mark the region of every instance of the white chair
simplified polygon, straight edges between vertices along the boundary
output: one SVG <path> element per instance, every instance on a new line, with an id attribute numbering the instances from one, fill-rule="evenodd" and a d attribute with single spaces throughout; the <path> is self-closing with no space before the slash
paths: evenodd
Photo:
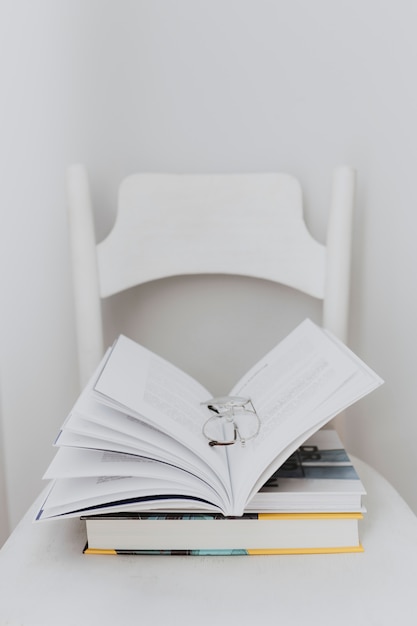
<path id="1" fill-rule="evenodd" d="M 417 519 L 395 490 L 372 469 L 357 459 L 356 466 L 368 492 L 365 503 L 367 511 L 362 527 L 363 554 L 228 557 L 148 556 L 84 556 L 82 552 L 86 540 L 84 523 L 75 518 L 32 524 L 33 516 L 40 506 L 37 501 L 0 551 L 0 623 L 51 626 L 131 624 L 133 619 L 160 624 L 173 620 L 182 624 L 247 623 L 255 621 L 334 624 L 349 626 L 353 623 L 386 626 L 411 617 L 415 612 L 415 581 L 417 577 Z M 103 347 L 99 299 L 137 283 L 183 272 L 236 272 L 279 281 L 323 299 L 323 323 L 343 339 L 347 336 L 350 236 L 354 175 L 348 167 L 336 170 L 326 247 L 317 243 L 308 234 L 302 218 L 300 186 L 287 175 L 195 176 L 136 175 L 125 180 L 120 190 L 119 211 L 113 232 L 96 247 L 86 172 L 82 166 L 73 166 L 69 172 L 72 243 L 82 383 L 100 358 Z M 153 265 L 144 262 L 146 252 L 157 254 Z M 162 226 L 162 241 L 157 244 L 154 235 L 158 225 Z M 216 255 L 206 255 L 215 240 Z"/>
<path id="2" fill-rule="evenodd" d="M 334 175 L 326 245 L 320 244 L 308 233 L 303 217 L 301 185 L 291 175 L 279 173 L 203 175 L 135 174 L 125 179 L 120 186 L 117 216 L 112 232 L 97 245 L 94 234 L 93 215 L 86 167 L 74 164 L 68 171 L 69 221 L 74 284 L 80 381 L 82 387 L 97 364 L 103 352 L 103 333 L 100 300 L 134 286 L 160 278 L 194 274 L 233 274 L 265 279 L 286 285 L 323 301 L 323 325 L 345 341 L 347 336 L 352 212 L 354 197 L 355 175 L 351 168 L 341 167 L 335 170 Z"/>

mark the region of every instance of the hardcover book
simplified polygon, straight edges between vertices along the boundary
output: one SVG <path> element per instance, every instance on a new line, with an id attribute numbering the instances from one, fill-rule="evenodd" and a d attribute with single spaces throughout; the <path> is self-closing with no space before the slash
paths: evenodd
<path id="1" fill-rule="evenodd" d="M 113 550 L 117 553 L 127 552 L 158 553 L 177 551 L 216 553 L 227 550 L 236 553 L 259 554 L 298 551 L 348 550 L 361 552 L 362 548 L 359 540 L 358 521 L 363 518 L 361 513 L 312 513 L 296 514 L 292 513 L 246 514 L 237 518 L 226 518 L 217 514 L 210 515 L 206 514 L 137 514 L 120 515 L 116 518 L 100 516 L 86 518 L 86 524 L 89 554 L 93 550 Z"/>
<path id="2" fill-rule="evenodd" d="M 336 432 L 331 429 L 323 429 L 313 435 L 283 464 L 252 499 L 242 517 L 226 518 L 220 514 L 205 514 L 173 512 L 159 513 L 130 511 L 84 516 L 88 543 L 85 554 L 109 554 L 176 555 L 246 555 L 362 551 L 359 539 L 359 523 L 363 516 L 362 496 L 365 492 L 363 485 Z"/>

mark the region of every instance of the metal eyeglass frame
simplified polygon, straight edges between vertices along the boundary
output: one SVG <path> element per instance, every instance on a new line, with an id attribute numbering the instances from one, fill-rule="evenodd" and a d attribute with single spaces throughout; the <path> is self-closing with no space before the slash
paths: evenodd
<path id="1" fill-rule="evenodd" d="M 259 417 L 250 398 L 235 396 L 223 396 L 221 397 L 215 397 L 201 403 L 209 409 L 214 415 L 210 416 L 204 424 L 202 428 L 202 432 L 211 447 L 216 446 L 226 446 L 233 445 L 239 440 L 242 446 L 245 446 L 246 442 L 258 436 L 261 426 L 261 422 Z M 233 439 L 229 440 L 223 440 L 213 439 L 207 432 L 207 428 L 210 423 L 219 419 L 224 419 L 228 422 L 233 422 Z M 235 420 L 235 416 L 245 414 L 256 420 L 256 428 L 254 433 L 244 438 L 239 431 L 239 427 Z"/>

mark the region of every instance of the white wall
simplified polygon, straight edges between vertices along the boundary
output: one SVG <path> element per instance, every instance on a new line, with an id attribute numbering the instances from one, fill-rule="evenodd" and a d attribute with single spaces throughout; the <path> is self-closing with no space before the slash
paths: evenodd
<path id="1" fill-rule="evenodd" d="M 346 163 L 357 167 L 359 179 L 354 235 L 351 346 L 385 378 L 386 386 L 351 410 L 347 438 L 350 449 L 384 472 L 417 512 L 415 441 L 417 437 L 415 367 L 416 329 L 416 189 L 413 183 L 416 158 L 415 121 L 417 90 L 414 78 L 417 44 L 415 29 L 417 6 L 413 0 L 213 0 L 4 0 L 0 5 L 0 64 L 2 113 L 0 118 L 1 304 L 1 408 L 5 472 L 10 528 L 14 525 L 42 486 L 40 478 L 52 454 L 51 443 L 76 394 L 74 323 L 72 314 L 65 206 L 64 171 L 68 162 L 83 161 L 90 167 L 98 237 L 103 237 L 112 224 L 118 179 L 134 170 L 187 172 L 284 170 L 299 176 L 306 193 L 306 217 L 313 234 L 323 241 L 333 166 Z M 262 285 L 263 311 L 272 310 L 277 293 Z M 249 348 L 254 354 L 266 338 L 254 332 Z M 239 283 L 249 309 L 252 305 L 246 286 Z M 181 361 L 181 345 L 170 346 Z M 178 322 L 184 312 L 179 305 L 175 313 Z"/>

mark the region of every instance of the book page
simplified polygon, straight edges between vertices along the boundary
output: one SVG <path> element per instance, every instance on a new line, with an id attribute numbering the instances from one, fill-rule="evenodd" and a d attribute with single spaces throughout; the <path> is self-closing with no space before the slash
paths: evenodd
<path id="1" fill-rule="evenodd" d="M 150 458 L 171 464 L 186 471 L 195 471 L 198 467 L 198 473 L 204 473 L 206 465 L 198 460 L 188 449 L 159 432 L 155 432 L 155 438 L 156 444 L 152 443 L 148 437 L 139 438 L 133 437 L 117 430 L 108 428 L 73 413 L 63 429 L 65 433 L 71 432 L 90 440 L 94 438 L 100 444 L 95 449 L 107 450 L 112 448 L 114 443 L 127 446 L 130 454 L 134 450 L 135 455 Z M 57 447 L 64 445 L 61 433 L 56 442 Z M 141 424 L 144 431 L 148 426 Z M 135 422 L 141 423 L 133 418 L 129 418 Z"/>
<path id="2" fill-rule="evenodd" d="M 176 493 L 188 494 L 193 493 L 205 498 L 217 506 L 222 507 L 224 502 L 228 503 L 228 495 L 219 487 L 218 482 L 203 480 L 191 472 L 184 471 L 168 463 L 155 461 L 150 458 L 146 458 L 104 450 L 76 449 L 61 447 L 50 464 L 43 478 L 48 479 L 97 478 L 98 484 L 106 483 L 106 493 L 111 494 L 111 490 L 115 485 L 114 499 L 120 488 L 121 483 L 118 479 L 131 477 L 140 479 L 143 487 L 149 479 L 164 481 L 166 485 L 175 484 Z M 87 502 L 89 498 L 94 498 L 95 494 L 87 491 L 83 499 Z M 54 506 L 54 502 L 50 500 L 47 506 Z M 71 507 L 74 503 L 70 498 Z M 79 492 L 76 499 L 80 499 Z"/>
<path id="3" fill-rule="evenodd" d="M 95 399 L 105 403 L 117 410 L 134 417 L 167 435 L 189 449 L 212 468 L 222 481 L 226 488 L 230 487 L 227 458 L 224 450 L 212 450 L 201 432 L 207 416 L 201 403 L 209 398 L 210 394 L 201 384 L 172 364 L 124 336 L 120 336 L 114 345 L 94 385 Z"/>
<path id="4" fill-rule="evenodd" d="M 180 442 L 138 418 L 99 402 L 92 392 L 96 377 L 93 378 L 81 394 L 63 426 L 63 430 L 69 430 L 89 438 L 93 437 L 102 440 L 101 449 L 108 449 L 110 444 L 120 443 L 130 447 L 130 451 L 135 448 L 137 454 L 148 454 L 153 458 L 171 462 L 181 468 L 194 471 L 203 478 L 210 476 L 211 480 L 216 480 L 217 475 L 211 466 L 202 457 Z M 226 459 L 222 458 L 222 468 Z"/>
<path id="5" fill-rule="evenodd" d="M 231 395 L 250 397 L 262 423 L 258 436 L 246 443 L 245 448 L 238 444 L 229 447 L 228 451 L 233 493 L 236 500 L 242 508 L 245 500 L 259 484 L 259 476 L 264 481 L 285 459 L 302 441 L 305 434 L 311 434 L 352 403 L 382 383 L 381 379 L 341 343 L 333 340 L 331 336 L 307 319 L 247 373 L 232 390 Z"/>
<path id="6" fill-rule="evenodd" d="M 135 476 L 102 476 L 62 478 L 51 483 L 51 488 L 46 499 L 37 514 L 38 520 L 64 515 L 69 517 L 74 516 L 79 517 L 83 512 L 87 513 L 98 512 L 97 507 L 112 504 L 119 506 L 123 501 L 130 506 L 139 505 L 144 500 L 150 508 L 154 500 L 161 501 L 175 498 L 194 502 L 194 506 L 198 503 L 207 502 L 209 506 L 218 505 L 221 511 L 222 501 L 208 485 L 196 485 L 195 480 L 191 480 L 185 485 L 182 479 L 179 484 L 173 474 L 172 479 L 168 476 L 161 478 L 150 476 L 143 476 L 139 478 Z"/>

